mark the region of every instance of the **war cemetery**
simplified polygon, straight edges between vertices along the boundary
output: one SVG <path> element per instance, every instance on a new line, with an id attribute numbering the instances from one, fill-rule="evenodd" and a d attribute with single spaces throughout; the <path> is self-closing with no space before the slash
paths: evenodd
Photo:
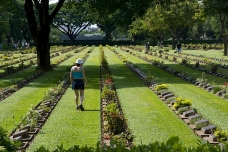
<path id="1" fill-rule="evenodd" d="M 0 152 L 88 152 L 123 151 L 142 152 L 147 151 L 172 152 L 226 152 L 228 147 L 228 67 L 227 44 L 227 1 L 218 2 L 214 0 L 193 1 L 187 0 L 164 0 L 160 1 L 152 0 L 139 1 L 123 0 L 118 1 L 106 0 L 89 1 L 59 0 L 55 1 L 37 0 L 28 0 L 23 1 L 11 0 L 0 2 L 0 143 Z"/>

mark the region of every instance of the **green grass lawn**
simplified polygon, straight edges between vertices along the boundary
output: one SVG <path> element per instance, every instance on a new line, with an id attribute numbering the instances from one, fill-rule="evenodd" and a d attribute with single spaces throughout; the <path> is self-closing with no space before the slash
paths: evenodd
<path id="1" fill-rule="evenodd" d="M 151 65 L 150 65 L 144 61 L 133 56 L 128 53 L 121 51 L 120 51 L 124 56 L 128 58 L 129 61 L 131 61 L 139 66 L 142 71 L 146 73 L 149 71 L 158 78 L 157 82 L 167 84 L 169 85 L 169 90 L 175 94 L 175 96 L 193 100 L 192 101 L 192 106 L 197 109 L 197 111 L 212 123 L 217 126 L 223 129 L 228 129 L 228 110 L 227 112 L 228 106 L 228 102 L 225 100 L 221 98 L 198 87 L 188 83 L 185 81 L 166 72 L 158 68 Z"/>
<path id="2" fill-rule="evenodd" d="M 38 136 L 36 137 L 34 142 L 27 151 L 35 151 L 39 147 L 43 145 L 52 152 L 58 147 L 55 145 L 59 145 L 63 144 L 64 148 L 68 149 L 74 145 L 85 146 L 85 145 L 95 147 L 97 142 L 100 141 L 101 136 L 100 123 L 100 93 L 99 86 L 100 86 L 99 82 L 100 74 L 99 68 L 98 47 L 90 54 L 84 65 L 85 73 L 88 81 L 88 85 L 86 85 L 85 92 L 85 97 L 84 104 L 85 111 L 76 110 L 76 106 L 74 98 L 74 93 L 70 85 L 59 102 Z M 78 54 L 77 57 L 81 57 Z M 75 61 L 75 58 L 72 60 Z"/>
<path id="3" fill-rule="evenodd" d="M 129 128 L 135 137 L 134 144 L 148 144 L 156 141 L 161 142 L 165 142 L 172 136 L 178 136 L 185 146 L 197 146 L 199 138 L 189 128 L 181 119 L 148 88 L 117 58 L 115 54 L 106 47 L 104 51 L 107 58 L 117 91 L 118 96 Z M 100 79 L 99 66 L 99 47 L 96 47 L 87 60 L 84 66 L 88 84 L 85 91 L 85 98 L 84 103 L 85 111 L 77 111 L 75 108 L 74 93 L 70 85 L 57 105 L 40 132 L 32 144 L 27 151 L 35 151 L 38 147 L 43 146 L 51 151 L 55 150 L 61 143 L 66 150 L 74 145 L 95 147 L 96 143 L 100 140 L 101 136 L 100 111 L 100 96 L 99 83 Z M 228 129 L 228 104 L 225 100 L 197 87 L 158 68 L 153 66 L 142 60 L 126 52 L 121 51 L 117 48 L 114 48 L 121 54 L 134 64 L 138 65 L 141 70 L 146 73 L 150 72 L 157 77 L 159 83 L 164 83 L 169 85 L 169 90 L 179 97 L 187 98 L 192 100 L 192 105 L 198 112 L 215 125 L 224 129 Z M 21 119 L 28 111 L 28 109 L 40 102 L 46 90 L 56 84 L 63 75 L 67 67 L 71 66 L 77 58 L 85 54 L 90 49 L 88 48 L 79 53 L 77 53 L 71 58 L 63 62 L 52 71 L 46 73 L 20 90 L 16 92 L 11 96 L 0 102 L 0 125 L 10 133 L 19 123 Z M 188 71 L 191 76 L 197 77 L 201 77 L 201 72 L 170 62 L 165 62 L 167 65 L 184 72 Z M 217 77 L 206 75 L 209 82 L 215 80 L 215 83 L 220 84 L 224 83 L 223 79 Z M 205 51 L 209 56 L 212 51 Z M 154 57 L 146 55 L 149 59 Z M 12 75 L 12 79 L 18 76 Z M 2 80 L 0 83 L 6 84 Z"/>
<path id="4" fill-rule="evenodd" d="M 129 127 L 132 131 L 133 135 L 136 137 L 134 141 L 135 144 L 141 144 L 139 143 L 147 144 L 156 141 L 162 142 L 167 141 L 168 138 L 172 136 L 179 136 L 182 142 L 187 146 L 196 146 L 197 140 L 199 139 L 188 127 L 175 113 L 171 110 L 148 88 L 144 85 L 142 81 L 137 78 L 115 55 L 114 53 L 105 48 L 105 55 L 109 64 L 111 72 L 114 78 L 114 82 L 117 89 L 117 93 L 120 100 L 121 105 Z M 141 62 L 138 58 L 131 59 L 136 62 Z"/>
<path id="5" fill-rule="evenodd" d="M 1 113 L 0 118 L 0 123 L 3 128 L 9 133 L 14 129 L 16 125 L 18 125 L 21 120 L 21 118 L 25 116 L 25 115 L 32 106 L 36 106 L 41 100 L 43 97 L 46 90 L 51 87 L 57 84 L 59 80 L 63 77 L 63 75 L 65 72 L 67 67 L 73 63 L 75 63 L 68 59 L 55 68 L 54 70 L 46 73 L 37 79 L 16 92 L 12 95 L 4 100 L 0 102 L 0 109 Z M 83 50 L 85 51 L 80 52 L 80 54 L 85 54 L 87 50 Z"/>
<path id="6" fill-rule="evenodd" d="M 35 65 L 33 66 L 32 66 L 21 71 L 17 72 L 5 77 L 0 79 L 1 80 L 0 83 L 0 88 L 3 88 L 8 87 L 12 85 L 14 85 L 13 81 L 16 82 L 14 81 L 23 80 L 25 78 L 27 78 L 31 76 L 34 72 L 36 68 L 36 65 Z M 51 59 L 51 62 L 54 62 L 60 59 L 61 58 L 62 58 L 61 54 L 60 56 L 57 56 Z M 72 51 L 68 53 L 67 54 L 74 52 Z M 63 55 L 65 55 L 64 53 Z"/>
<path id="7" fill-rule="evenodd" d="M 185 66 L 181 65 L 177 63 L 173 62 L 163 59 L 160 58 L 156 56 L 152 56 L 144 53 L 145 52 L 138 53 L 141 55 L 141 56 L 146 57 L 149 59 L 163 60 L 164 61 L 164 65 L 165 65 L 172 68 L 173 69 L 188 75 L 196 79 L 198 78 L 202 78 L 202 72 Z M 206 73 L 204 76 L 205 79 L 207 79 L 207 83 L 208 82 L 215 85 L 215 86 L 219 86 L 224 87 L 224 82 L 228 81 L 226 79 L 222 78 L 209 74 Z M 131 51 L 133 51 L 132 49 Z M 134 52 L 136 52 L 135 50 Z"/>

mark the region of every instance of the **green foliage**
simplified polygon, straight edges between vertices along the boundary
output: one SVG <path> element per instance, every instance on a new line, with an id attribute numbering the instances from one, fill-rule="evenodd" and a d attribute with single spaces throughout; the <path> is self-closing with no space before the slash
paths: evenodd
<path id="1" fill-rule="evenodd" d="M 214 134 L 218 139 L 218 141 L 222 142 L 223 141 L 227 141 L 228 134 L 228 130 L 217 129 L 214 133 Z"/>
<path id="2" fill-rule="evenodd" d="M 19 143 L 13 142 L 11 141 L 7 135 L 7 133 L 0 125 L 0 151 L 3 152 L 1 151 L 5 152 L 10 151 L 8 152 L 16 151 L 17 147 L 18 145 L 19 147 Z"/>
<path id="3" fill-rule="evenodd" d="M 191 100 L 189 99 L 184 99 L 180 97 L 176 98 L 177 101 L 174 103 L 173 107 L 176 109 L 181 108 L 179 107 L 191 106 Z"/>
<path id="4" fill-rule="evenodd" d="M 215 64 L 211 66 L 211 71 L 212 73 L 216 73 L 218 70 L 218 66 L 219 65 Z"/>
<path id="5" fill-rule="evenodd" d="M 110 112 L 117 113 L 119 112 L 117 105 L 117 103 L 116 103 L 112 101 L 113 102 L 111 102 L 103 109 L 108 113 Z"/>
<path id="6" fill-rule="evenodd" d="M 182 113 L 189 110 L 189 109 L 188 105 L 187 107 L 178 108 L 178 113 L 180 114 L 184 114 Z"/>
<path id="7" fill-rule="evenodd" d="M 152 75 L 150 71 L 149 71 L 146 77 L 146 81 L 150 82 L 158 80 L 157 79 L 157 77 L 153 76 L 155 75 Z"/>
<path id="8" fill-rule="evenodd" d="M 102 84 L 105 86 L 109 89 L 113 90 L 114 88 L 114 82 L 113 84 L 112 79 L 109 79 L 105 80 L 106 81 Z"/>
<path id="9" fill-rule="evenodd" d="M 123 116 L 124 115 L 119 114 L 117 106 L 117 104 L 113 102 L 109 104 L 108 105 L 105 109 L 106 113 L 106 116 L 105 117 L 108 122 L 109 123 L 105 126 L 110 133 L 114 135 L 120 134 L 120 133 L 124 132 L 126 127 L 125 120 Z"/>
<path id="10" fill-rule="evenodd" d="M 102 98 L 107 101 L 111 101 L 111 100 L 115 99 L 116 95 L 115 91 L 110 89 L 106 86 L 104 86 L 104 87 L 101 94 Z"/>
<path id="11" fill-rule="evenodd" d="M 185 147 L 178 137 L 172 137 L 167 140 L 167 142 L 166 142 L 161 143 L 157 142 L 146 144 L 148 145 L 142 144 L 138 145 L 134 145 L 126 149 L 126 145 L 121 141 L 116 141 L 113 139 L 111 139 L 110 144 L 110 146 L 104 145 L 100 146 L 100 144 L 98 141 L 96 147 L 90 147 L 84 146 L 80 147 L 76 145 L 68 149 L 64 149 L 63 146 L 64 145 L 58 146 L 55 152 L 74 152 L 78 151 L 85 152 L 131 152 L 158 152 L 226 152 L 228 147 L 226 143 L 222 148 L 218 145 L 212 145 L 208 142 L 200 142 L 199 140 L 199 143 L 197 147 Z M 42 146 L 33 152 L 50 152 L 49 150 Z"/>
<path id="12" fill-rule="evenodd" d="M 29 110 L 29 111 L 26 115 L 22 120 L 21 124 L 21 128 L 22 128 L 29 124 L 31 129 L 33 127 L 37 124 L 39 118 L 40 118 L 41 115 L 39 114 L 41 113 L 37 112 L 39 111 L 33 108 L 32 108 L 30 109 Z"/>
<path id="13" fill-rule="evenodd" d="M 226 99 L 228 99 L 228 94 L 225 94 L 224 97 Z"/>
<path id="14" fill-rule="evenodd" d="M 190 124 L 194 124 L 197 120 L 198 121 L 202 119 L 202 116 L 199 117 L 195 118 L 194 118 L 190 120 Z"/>
<path id="15" fill-rule="evenodd" d="M 218 86 L 215 86 L 213 89 L 213 94 L 216 94 L 217 92 L 222 90 L 222 88 Z"/>
<path id="16" fill-rule="evenodd" d="M 200 123 L 196 125 L 196 130 L 200 130 L 204 127 L 208 126 L 208 122 L 202 122 L 204 123 Z"/>
<path id="17" fill-rule="evenodd" d="M 197 78 L 197 80 L 195 80 L 202 84 L 206 84 L 208 80 L 205 78 L 205 72 L 202 72 L 201 78 Z"/>
<path id="18" fill-rule="evenodd" d="M 160 84 L 155 86 L 155 90 L 157 91 L 165 89 L 168 89 L 168 85 L 166 84 Z"/>

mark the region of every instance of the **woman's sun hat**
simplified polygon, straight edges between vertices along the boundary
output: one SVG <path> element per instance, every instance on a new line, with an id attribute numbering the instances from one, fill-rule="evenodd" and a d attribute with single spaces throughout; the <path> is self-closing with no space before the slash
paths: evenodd
<path id="1" fill-rule="evenodd" d="M 76 61 L 76 64 L 82 64 L 83 62 L 84 61 L 80 58 L 79 57 Z"/>

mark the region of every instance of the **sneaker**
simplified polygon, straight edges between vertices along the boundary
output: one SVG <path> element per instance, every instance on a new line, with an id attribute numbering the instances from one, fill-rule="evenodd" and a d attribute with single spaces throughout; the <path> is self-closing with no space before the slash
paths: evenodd
<path id="1" fill-rule="evenodd" d="M 83 105 L 81 105 L 78 107 L 82 110 L 80 111 L 84 111 L 84 109 Z"/>
<path id="2" fill-rule="evenodd" d="M 76 110 L 79 110 L 81 108 L 78 106 L 77 105 Z"/>

